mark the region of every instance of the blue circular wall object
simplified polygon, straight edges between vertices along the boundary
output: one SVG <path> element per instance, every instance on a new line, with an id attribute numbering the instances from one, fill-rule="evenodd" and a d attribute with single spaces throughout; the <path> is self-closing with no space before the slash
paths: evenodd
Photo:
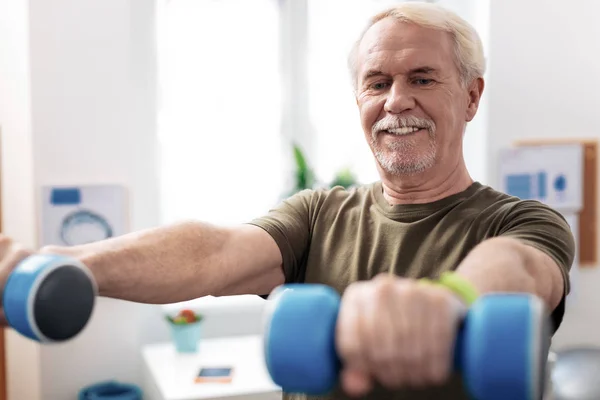
<path id="1" fill-rule="evenodd" d="M 106 219 L 102 216 L 89 210 L 78 210 L 66 216 L 62 222 L 60 229 L 60 236 L 63 243 L 70 246 L 92 242 L 107 239 L 113 236 L 113 232 L 112 228 Z"/>

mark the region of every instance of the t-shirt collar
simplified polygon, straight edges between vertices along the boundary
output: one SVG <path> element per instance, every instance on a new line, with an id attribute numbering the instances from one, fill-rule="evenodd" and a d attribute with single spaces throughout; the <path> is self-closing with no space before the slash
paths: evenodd
<path id="1" fill-rule="evenodd" d="M 372 184 L 371 194 L 379 209 L 385 214 L 392 218 L 401 217 L 411 219 L 417 219 L 431 214 L 460 202 L 470 197 L 478 191 L 483 185 L 478 182 L 473 182 L 468 188 L 463 191 L 429 203 L 413 204 L 408 204 L 390 205 L 385 198 L 383 192 L 383 185 L 380 180 Z"/>

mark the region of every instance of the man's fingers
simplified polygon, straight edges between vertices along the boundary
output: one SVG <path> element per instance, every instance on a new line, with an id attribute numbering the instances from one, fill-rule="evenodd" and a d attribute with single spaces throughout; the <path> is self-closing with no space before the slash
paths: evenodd
<path id="1" fill-rule="evenodd" d="M 405 339 L 401 346 L 401 353 L 399 361 L 405 373 L 405 380 L 408 385 L 412 387 L 421 387 L 426 383 L 423 374 L 425 360 L 424 355 L 429 344 L 424 335 L 430 320 L 427 306 L 424 302 L 425 298 L 417 286 L 412 285 L 401 293 L 402 303 L 404 306 L 404 316 L 403 321 L 404 325 Z"/>
<path id="2" fill-rule="evenodd" d="M 12 239 L 4 235 L 0 234 L 0 259 L 2 259 L 7 252 L 10 247 L 13 243 Z"/>
<path id="3" fill-rule="evenodd" d="M 438 296 L 431 296 L 429 300 L 429 306 L 437 311 L 439 317 L 432 320 L 432 322 L 427 332 L 424 333 L 431 345 L 429 349 L 430 353 L 426 356 L 428 361 L 427 372 L 431 384 L 440 385 L 446 382 L 451 372 L 453 347 L 446 344 L 453 343 L 452 340 L 455 334 L 453 330 L 454 326 L 452 322 L 453 317 L 447 303 L 441 294 Z"/>
<path id="4" fill-rule="evenodd" d="M 370 366 L 378 382 L 389 387 L 399 387 L 402 383 L 405 374 L 399 362 L 399 344 L 402 340 L 403 327 L 400 323 L 403 311 L 394 300 L 397 295 L 398 285 L 388 278 L 379 280 L 374 301 L 370 302 L 370 309 L 366 310 L 369 319 L 369 345 L 371 350 Z"/>
<path id="5" fill-rule="evenodd" d="M 2 291 L 5 283 L 8 277 L 13 270 L 21 261 L 30 256 L 32 252 L 23 246 L 17 243 L 12 243 L 8 246 L 3 249 L 4 253 L 1 258 L 0 265 L 0 292 Z"/>
<path id="6" fill-rule="evenodd" d="M 360 367 L 364 363 L 363 350 L 363 337 L 362 330 L 363 322 L 362 320 L 364 316 L 361 309 L 361 304 L 354 301 L 356 291 L 361 289 L 356 284 L 352 289 L 348 289 L 341 304 L 336 327 L 336 339 L 335 343 L 338 353 L 344 364 L 356 367 Z"/>
<path id="7" fill-rule="evenodd" d="M 349 368 L 343 370 L 341 374 L 341 378 L 342 386 L 347 394 L 351 396 L 356 397 L 363 396 L 367 394 L 372 390 L 373 384 L 372 380 L 368 374 L 356 369 Z"/>
<path id="8" fill-rule="evenodd" d="M 364 307 L 368 304 L 361 300 L 364 289 L 369 287 L 360 284 L 356 284 L 349 288 L 346 292 L 339 311 L 338 320 L 336 327 L 336 345 L 338 354 L 345 368 L 341 382 L 343 389 L 349 393 L 356 393 L 361 394 L 363 390 L 370 390 L 370 384 L 365 383 L 370 381 L 370 375 L 360 371 L 369 371 L 369 360 L 367 352 L 369 348 L 367 331 L 369 322 Z M 347 379 L 343 377 L 347 375 Z"/>
<path id="9" fill-rule="evenodd" d="M 16 242 L 9 237 L 2 234 L 0 234 L 0 306 L 2 305 L 3 291 L 9 276 L 18 264 L 26 258 L 30 256 L 32 252 L 21 244 Z M 9 325 L 8 324 L 3 308 L 0 307 L 0 329 Z"/>
<path id="10" fill-rule="evenodd" d="M 20 262 L 32 254 L 33 253 L 23 246 L 3 236 L 0 240 L 0 251 L 2 254 L 0 258 L 0 306 L 2 306 L 3 291 L 10 274 Z M 8 326 L 3 308 L 0 308 L 0 327 Z"/>

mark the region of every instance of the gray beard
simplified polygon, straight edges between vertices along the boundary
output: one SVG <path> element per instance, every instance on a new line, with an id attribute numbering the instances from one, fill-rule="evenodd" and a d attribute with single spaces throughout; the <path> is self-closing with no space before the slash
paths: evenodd
<path id="1" fill-rule="evenodd" d="M 376 137 L 371 138 L 371 146 L 375 157 L 382 169 L 386 172 L 393 175 L 412 175 L 422 173 L 434 165 L 436 157 L 436 147 L 435 136 L 430 130 L 429 135 L 430 139 L 428 148 L 425 154 L 419 154 L 418 145 L 410 139 L 406 139 L 387 145 L 382 145 L 377 143 Z"/>

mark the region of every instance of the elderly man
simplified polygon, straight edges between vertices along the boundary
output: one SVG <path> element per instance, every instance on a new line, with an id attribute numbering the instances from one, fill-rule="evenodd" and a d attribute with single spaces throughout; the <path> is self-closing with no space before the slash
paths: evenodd
<path id="1" fill-rule="evenodd" d="M 373 153 L 381 181 L 352 189 L 306 190 L 296 194 L 265 215 L 241 226 L 224 228 L 195 221 L 146 230 L 95 243 L 68 248 L 52 247 L 41 251 L 67 254 L 79 258 L 90 267 L 98 282 L 101 295 L 139 302 L 156 303 L 176 302 L 208 295 L 265 294 L 284 282 L 326 283 L 343 294 L 335 341 L 344 365 L 339 387 L 331 396 L 336 399 L 354 396 L 382 399 L 467 399 L 460 381 L 451 371 L 452 346 L 459 317 L 456 305 L 466 302 L 461 293 L 448 286 L 418 284 L 421 277 L 436 279 L 446 272 L 472 293 L 483 294 L 496 291 L 527 292 L 541 297 L 551 311 L 555 330 L 561 324 L 568 289 L 568 274 L 574 255 L 574 242 L 567 223 L 557 212 L 536 201 L 521 201 L 472 180 L 463 160 L 462 145 L 466 124 L 475 117 L 484 87 L 484 58 L 480 41 L 472 27 L 454 14 L 431 4 L 407 2 L 375 16 L 356 44 L 350 58 L 358 109 L 366 140 Z M 5 237 L 2 242 L 3 277 L 28 253 Z"/>

